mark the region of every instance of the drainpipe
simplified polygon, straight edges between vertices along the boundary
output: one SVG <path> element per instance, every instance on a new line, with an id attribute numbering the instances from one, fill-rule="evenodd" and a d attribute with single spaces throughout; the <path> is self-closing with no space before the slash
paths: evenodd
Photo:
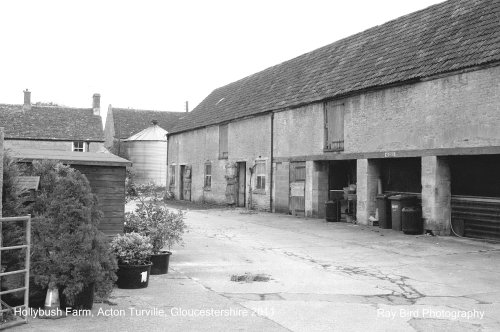
<path id="1" fill-rule="evenodd" d="M 270 186 L 270 212 L 274 211 L 273 210 L 273 178 L 274 174 L 273 169 L 273 162 L 274 134 L 274 114 L 272 111 L 271 116 L 271 128 L 270 132 L 271 136 L 270 142 L 271 140 L 270 149 L 271 147 L 270 156 L 270 182 L 269 180 Z"/>
<path id="2" fill-rule="evenodd" d="M 169 151 L 170 151 L 169 147 L 170 141 L 168 137 L 168 133 L 165 134 L 165 135 L 167 142 L 167 146 L 166 165 L 166 175 L 167 173 L 166 180 L 166 192 L 169 192 L 170 190 L 170 170 L 168 161 L 169 159 Z"/>

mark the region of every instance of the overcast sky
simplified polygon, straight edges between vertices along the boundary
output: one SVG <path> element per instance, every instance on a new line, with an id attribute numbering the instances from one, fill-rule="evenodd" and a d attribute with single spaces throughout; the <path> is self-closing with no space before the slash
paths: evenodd
<path id="1" fill-rule="evenodd" d="M 437 0 L 302 0 L 266 0 L 226 1 L 216 0 L 200 1 L 180 0 L 102 1 L 2 0 L 0 4 L 0 36 L 2 44 L 0 55 L 0 103 L 22 104 L 24 88 L 32 91 L 32 101 L 52 102 L 75 107 L 91 107 L 92 93 L 99 92 L 104 116 L 109 103 L 113 106 L 170 111 L 183 111 L 187 99 L 191 110 L 216 88 L 371 27 L 443 1 Z"/>

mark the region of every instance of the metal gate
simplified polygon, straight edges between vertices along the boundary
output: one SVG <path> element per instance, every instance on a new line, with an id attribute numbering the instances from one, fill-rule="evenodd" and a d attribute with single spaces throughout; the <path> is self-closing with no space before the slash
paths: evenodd
<path id="1" fill-rule="evenodd" d="M 500 199 L 491 198 L 469 197 L 452 196 L 451 205 L 451 214 L 453 230 L 459 235 L 469 237 L 487 239 L 500 240 Z"/>
<path id="2" fill-rule="evenodd" d="M 24 285 L 25 286 L 13 289 L 8 289 L 4 291 L 0 291 L 0 322 L 4 317 L 6 315 L 11 314 L 14 320 L 1 324 L 0 325 L 0 329 L 2 329 L 22 323 L 28 323 L 28 315 L 23 316 L 23 320 L 16 319 L 15 314 L 15 309 L 20 310 L 29 311 L 29 282 L 30 260 L 31 227 L 31 216 L 0 218 L 0 267 L 2 266 L 1 263 L 2 252 L 8 250 L 25 250 L 25 264 L 24 269 L 5 272 L 0 271 L 0 278 L 6 276 L 24 273 Z M 25 221 L 25 244 L 3 247 L 2 223 L 6 222 L 16 222 L 19 221 Z M 2 295 L 17 292 L 24 291 L 24 304 L 16 307 L 11 307 L 1 300 Z"/>
<path id="3" fill-rule="evenodd" d="M 305 216 L 305 188 L 306 170 L 306 166 L 305 162 L 291 162 L 290 165 L 290 212 L 292 215 Z"/>

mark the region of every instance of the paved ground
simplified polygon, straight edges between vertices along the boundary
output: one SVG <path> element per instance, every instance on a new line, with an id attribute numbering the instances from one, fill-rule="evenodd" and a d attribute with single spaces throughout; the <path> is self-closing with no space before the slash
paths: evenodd
<path id="1" fill-rule="evenodd" d="M 34 319 L 29 325 L 13 328 L 14 331 L 116 330 L 131 331 L 199 331 L 203 330 L 294 331 L 500 331 L 500 245 L 463 239 L 425 236 L 408 236 L 395 231 L 342 223 L 327 223 L 322 220 L 298 218 L 266 213 L 250 214 L 243 210 L 210 210 L 190 210 L 186 217 L 191 230 L 185 235 L 186 245 L 182 248 L 176 248 L 171 259 L 171 270 L 167 276 L 152 276 L 149 288 L 142 290 L 116 290 L 111 300 L 117 305 L 95 304 L 92 317 L 72 317 L 56 320 Z M 230 277 L 246 274 L 269 276 L 270 281 L 234 282 Z M 131 315 L 130 307 L 153 310 L 148 316 Z M 98 314 L 106 309 L 125 310 L 108 317 Z M 205 309 L 210 317 L 201 317 L 199 309 Z M 217 310 L 228 317 L 213 317 Z M 161 316 L 159 310 L 164 310 L 166 314 Z"/>

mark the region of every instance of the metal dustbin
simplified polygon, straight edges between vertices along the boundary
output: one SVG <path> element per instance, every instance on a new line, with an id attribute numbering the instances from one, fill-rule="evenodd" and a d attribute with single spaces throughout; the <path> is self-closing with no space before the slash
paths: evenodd
<path id="1" fill-rule="evenodd" d="M 417 196 L 400 194 L 396 195 L 390 197 L 391 204 L 391 208 L 392 230 L 402 231 L 402 209 L 406 207 L 412 207 L 417 205 Z"/>
<path id="2" fill-rule="evenodd" d="M 406 207 L 402 209 L 402 230 L 404 234 L 412 234 L 414 235 L 423 233 L 423 226 L 421 209 L 417 207 Z"/>
<path id="3" fill-rule="evenodd" d="M 341 214 L 341 205 L 339 200 L 331 200 L 325 203 L 325 207 L 326 213 L 325 212 L 326 217 L 325 218 L 327 222 L 340 222 Z"/>
<path id="4" fill-rule="evenodd" d="M 377 200 L 377 205 L 378 213 L 379 227 L 385 229 L 391 229 L 392 225 L 391 207 L 391 203 L 389 199 L 390 195 L 386 194 L 380 194 L 376 196 Z"/>

